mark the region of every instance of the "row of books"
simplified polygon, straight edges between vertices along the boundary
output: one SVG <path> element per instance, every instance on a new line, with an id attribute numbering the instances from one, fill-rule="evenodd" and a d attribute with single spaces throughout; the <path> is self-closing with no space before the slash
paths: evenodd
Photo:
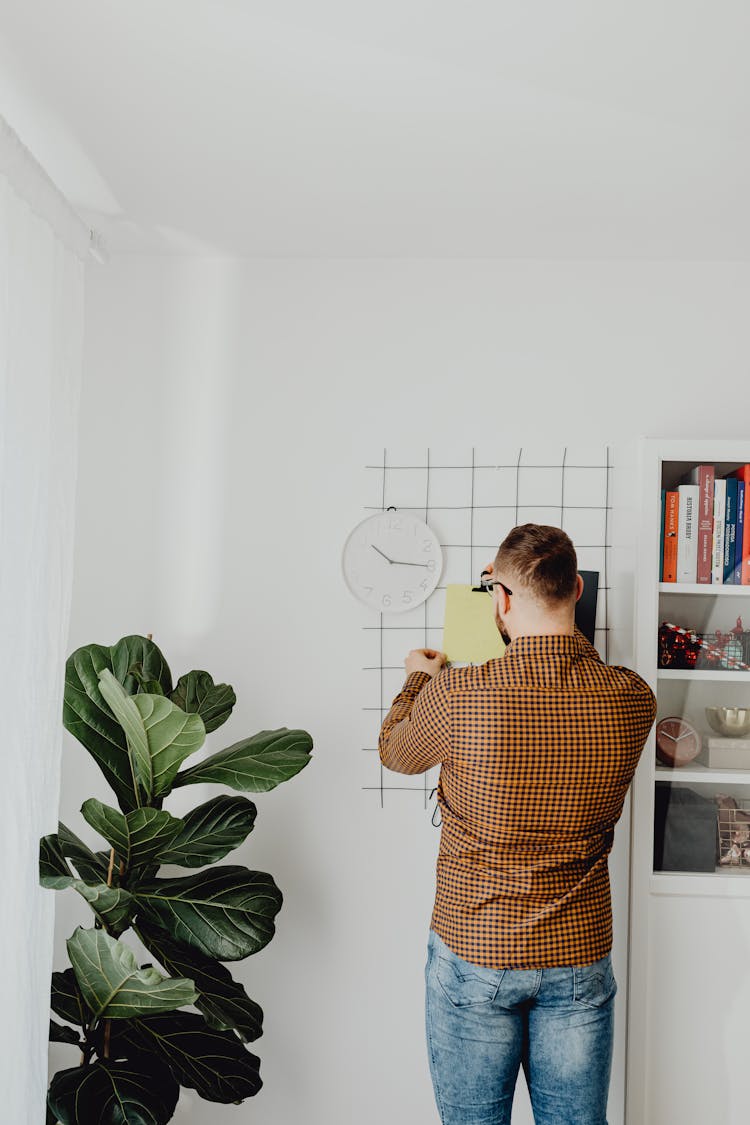
<path id="1" fill-rule="evenodd" d="M 660 579 L 664 582 L 750 585 L 750 463 L 725 477 L 717 477 L 714 465 L 697 465 L 674 490 L 662 490 Z"/>

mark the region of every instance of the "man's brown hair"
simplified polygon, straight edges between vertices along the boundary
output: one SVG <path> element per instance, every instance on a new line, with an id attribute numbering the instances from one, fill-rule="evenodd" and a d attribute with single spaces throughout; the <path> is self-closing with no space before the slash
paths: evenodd
<path id="1" fill-rule="evenodd" d="M 577 558 L 574 546 L 568 535 L 559 527 L 528 523 L 514 527 L 500 545 L 494 562 L 495 572 L 508 577 L 511 587 L 515 581 L 525 587 L 540 600 L 550 603 L 559 603 L 574 599 L 576 592 Z"/>

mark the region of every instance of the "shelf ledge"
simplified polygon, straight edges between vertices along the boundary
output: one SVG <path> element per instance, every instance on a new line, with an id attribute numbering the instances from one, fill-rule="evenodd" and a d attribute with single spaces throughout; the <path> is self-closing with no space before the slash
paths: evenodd
<path id="1" fill-rule="evenodd" d="M 662 781 L 675 783 L 684 782 L 727 785 L 731 784 L 750 785 L 750 768 L 744 769 L 727 769 L 707 767 L 699 763 L 678 767 L 657 767 L 654 772 L 656 781 Z"/>
<path id="2" fill-rule="evenodd" d="M 660 896 L 695 897 L 750 898 L 750 867 L 731 871 L 721 867 L 713 873 L 704 874 L 671 872 L 653 873 L 650 878 L 650 890 L 652 894 Z"/>
<path id="3" fill-rule="evenodd" d="M 658 590 L 660 594 L 677 594 L 721 596 L 737 597 L 750 596 L 750 585 L 697 584 L 691 583 L 662 583 L 658 583 Z"/>

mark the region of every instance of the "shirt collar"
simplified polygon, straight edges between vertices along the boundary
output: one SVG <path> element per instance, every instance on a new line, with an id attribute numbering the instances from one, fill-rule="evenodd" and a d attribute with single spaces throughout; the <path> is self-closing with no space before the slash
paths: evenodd
<path id="1" fill-rule="evenodd" d="M 505 655 L 524 655 L 544 657 L 559 655 L 574 655 L 580 652 L 582 645 L 581 636 L 577 633 L 570 634 L 526 635 L 517 637 L 506 647 Z"/>

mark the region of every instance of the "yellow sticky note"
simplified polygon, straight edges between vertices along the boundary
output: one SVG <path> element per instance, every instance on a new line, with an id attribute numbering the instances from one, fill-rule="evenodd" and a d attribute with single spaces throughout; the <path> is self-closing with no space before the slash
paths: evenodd
<path id="1" fill-rule="evenodd" d="M 502 656 L 505 648 L 494 620 L 491 599 L 485 592 L 475 592 L 470 585 L 448 585 L 446 589 L 446 606 L 443 639 L 443 648 L 450 662 L 478 664 Z"/>

